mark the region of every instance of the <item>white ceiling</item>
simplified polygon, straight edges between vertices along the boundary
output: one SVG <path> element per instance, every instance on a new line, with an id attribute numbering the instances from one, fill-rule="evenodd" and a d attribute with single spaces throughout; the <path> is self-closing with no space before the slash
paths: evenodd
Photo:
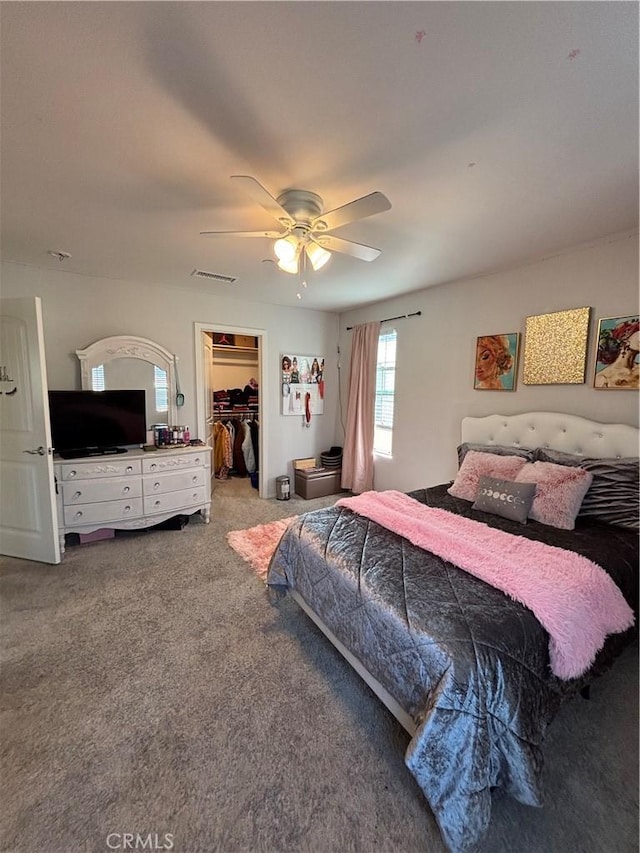
<path id="1" fill-rule="evenodd" d="M 278 304 L 337 311 L 426 287 L 517 265 L 638 225 L 638 4 L 624 2 L 170 2 L 2 3 L 2 259 L 60 269 L 47 250 L 71 252 L 63 268 L 90 275 L 179 286 Z M 253 175 L 275 196 L 287 188 L 305 188 L 320 194 L 329 210 L 377 189 L 389 197 L 392 210 L 343 227 L 335 234 L 380 248 L 382 255 L 371 263 L 336 254 L 323 270 L 311 276 L 302 302 L 297 301 L 298 279 L 276 269 L 269 239 L 201 238 L 201 230 L 272 229 L 275 221 L 228 179 L 233 174 Z M 194 267 L 238 278 L 227 286 L 189 277 Z"/>

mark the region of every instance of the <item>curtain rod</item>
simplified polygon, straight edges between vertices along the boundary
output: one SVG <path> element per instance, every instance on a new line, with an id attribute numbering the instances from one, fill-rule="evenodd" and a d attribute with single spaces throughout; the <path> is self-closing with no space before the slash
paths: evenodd
<path id="1" fill-rule="evenodd" d="M 418 311 L 413 313 L 395 316 L 396 317 L 386 318 L 380 321 L 381 323 L 388 322 L 399 319 L 402 319 L 415 316 L 421 316 L 422 311 Z M 349 331 L 355 327 L 351 326 L 346 328 L 346 330 Z"/>

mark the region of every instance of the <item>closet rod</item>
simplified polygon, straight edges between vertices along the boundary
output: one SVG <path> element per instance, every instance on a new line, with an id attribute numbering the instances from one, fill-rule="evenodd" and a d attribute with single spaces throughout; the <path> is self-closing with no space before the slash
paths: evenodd
<path id="1" fill-rule="evenodd" d="M 247 420 L 251 419 L 255 420 L 259 417 L 259 413 L 255 412 L 234 412 L 231 411 L 227 412 L 217 412 L 212 415 L 213 419 L 224 419 Z"/>
<path id="2" fill-rule="evenodd" d="M 420 310 L 413 313 L 406 314 L 384 319 L 380 321 L 381 323 L 388 322 L 399 319 L 402 319 L 415 316 L 421 316 L 422 312 Z M 346 328 L 346 330 L 349 331 L 355 327 L 351 326 Z"/>

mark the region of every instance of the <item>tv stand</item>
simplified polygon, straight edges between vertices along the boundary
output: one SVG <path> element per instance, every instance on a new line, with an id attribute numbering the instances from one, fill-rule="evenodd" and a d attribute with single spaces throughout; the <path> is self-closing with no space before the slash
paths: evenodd
<path id="1" fill-rule="evenodd" d="M 150 527 L 177 515 L 188 515 L 199 512 L 206 524 L 210 518 L 210 504 L 211 450 L 206 447 L 163 448 L 153 453 L 146 453 L 139 448 L 119 453 L 116 447 L 111 458 L 88 456 L 68 461 L 57 455 L 54 461 L 58 510 L 58 529 L 62 554 L 65 547 L 65 534 L 70 533 L 87 534 L 103 528 L 132 530 Z"/>
<path id="2" fill-rule="evenodd" d="M 127 452 L 126 448 L 118 447 L 97 447 L 95 448 L 79 448 L 59 452 L 59 457 L 66 460 L 87 457 L 122 454 Z"/>

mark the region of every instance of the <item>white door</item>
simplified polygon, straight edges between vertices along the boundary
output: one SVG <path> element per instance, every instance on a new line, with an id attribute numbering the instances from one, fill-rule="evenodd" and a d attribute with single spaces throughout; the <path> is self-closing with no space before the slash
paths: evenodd
<path id="1" fill-rule="evenodd" d="M 205 393 L 205 420 L 206 438 L 207 444 L 212 444 L 213 412 L 213 393 L 214 389 L 212 376 L 213 372 L 213 342 L 209 332 L 201 332 L 203 348 L 203 369 Z"/>
<path id="2" fill-rule="evenodd" d="M 0 299 L 0 553 L 7 555 L 49 563 L 60 563 L 55 492 L 41 306 L 41 299 L 35 298 Z"/>

